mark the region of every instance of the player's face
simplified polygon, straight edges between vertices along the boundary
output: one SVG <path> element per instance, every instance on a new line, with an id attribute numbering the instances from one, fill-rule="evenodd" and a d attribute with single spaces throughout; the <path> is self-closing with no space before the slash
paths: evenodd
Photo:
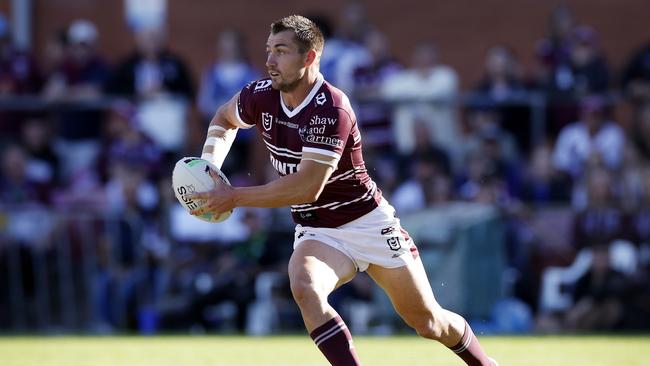
<path id="1" fill-rule="evenodd" d="M 292 30 L 286 30 L 275 34 L 270 34 L 267 42 L 266 49 L 267 54 L 266 67 L 272 81 L 272 87 L 277 90 L 288 92 L 293 91 L 305 74 L 306 67 L 307 53 L 301 53 Z"/>

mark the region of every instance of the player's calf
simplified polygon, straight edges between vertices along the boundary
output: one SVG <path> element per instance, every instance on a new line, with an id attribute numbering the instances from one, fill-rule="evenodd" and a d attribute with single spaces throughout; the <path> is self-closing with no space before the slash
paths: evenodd
<path id="1" fill-rule="evenodd" d="M 316 345 L 332 366 L 359 366 L 361 363 L 354 347 L 351 334 L 343 320 L 337 315 L 332 319 L 315 329 L 310 335 Z"/>
<path id="2" fill-rule="evenodd" d="M 464 332 L 459 342 L 455 345 L 449 348 L 461 358 L 468 366 L 498 366 L 498 364 L 492 359 L 487 356 L 474 334 L 471 328 L 467 322 L 465 322 L 465 327 Z"/>

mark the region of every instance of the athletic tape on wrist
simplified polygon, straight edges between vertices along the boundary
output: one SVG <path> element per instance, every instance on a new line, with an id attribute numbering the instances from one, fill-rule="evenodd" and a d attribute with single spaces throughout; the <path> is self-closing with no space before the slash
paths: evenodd
<path id="1" fill-rule="evenodd" d="M 230 149 L 235 137 L 236 137 L 237 129 L 231 129 L 229 130 L 222 127 L 213 125 L 208 128 L 208 135 L 204 144 L 203 149 L 202 158 L 211 162 L 220 169 Z M 216 136 L 213 134 L 219 134 Z"/>

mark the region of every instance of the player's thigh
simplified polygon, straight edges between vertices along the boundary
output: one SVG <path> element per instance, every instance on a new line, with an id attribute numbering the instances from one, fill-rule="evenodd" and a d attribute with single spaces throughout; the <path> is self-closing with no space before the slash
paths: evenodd
<path id="1" fill-rule="evenodd" d="M 292 284 L 292 289 L 297 288 L 312 288 L 320 293 L 328 294 L 343 284 L 351 280 L 356 273 L 356 267 L 350 258 L 336 248 L 315 240 L 306 240 L 296 247 L 290 259 L 288 268 L 290 280 Z"/>
<path id="2" fill-rule="evenodd" d="M 404 320 L 411 326 L 416 327 L 422 322 L 426 322 L 430 321 L 432 317 L 441 316 L 442 309 L 436 301 L 420 258 L 404 266 L 393 268 L 386 268 L 371 264 L 368 269 L 367 272 L 371 277 L 386 293 L 391 300 L 395 309 Z"/>

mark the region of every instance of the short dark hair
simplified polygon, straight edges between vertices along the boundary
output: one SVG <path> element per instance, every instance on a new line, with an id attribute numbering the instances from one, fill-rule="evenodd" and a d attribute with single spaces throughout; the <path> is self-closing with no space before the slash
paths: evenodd
<path id="1" fill-rule="evenodd" d="M 322 53 L 324 42 L 323 34 L 316 24 L 311 20 L 303 16 L 297 15 L 290 15 L 279 20 L 271 24 L 271 33 L 274 34 L 287 30 L 291 30 L 293 31 L 301 53 L 305 53 L 310 49 L 315 49 L 318 53 Z"/>

